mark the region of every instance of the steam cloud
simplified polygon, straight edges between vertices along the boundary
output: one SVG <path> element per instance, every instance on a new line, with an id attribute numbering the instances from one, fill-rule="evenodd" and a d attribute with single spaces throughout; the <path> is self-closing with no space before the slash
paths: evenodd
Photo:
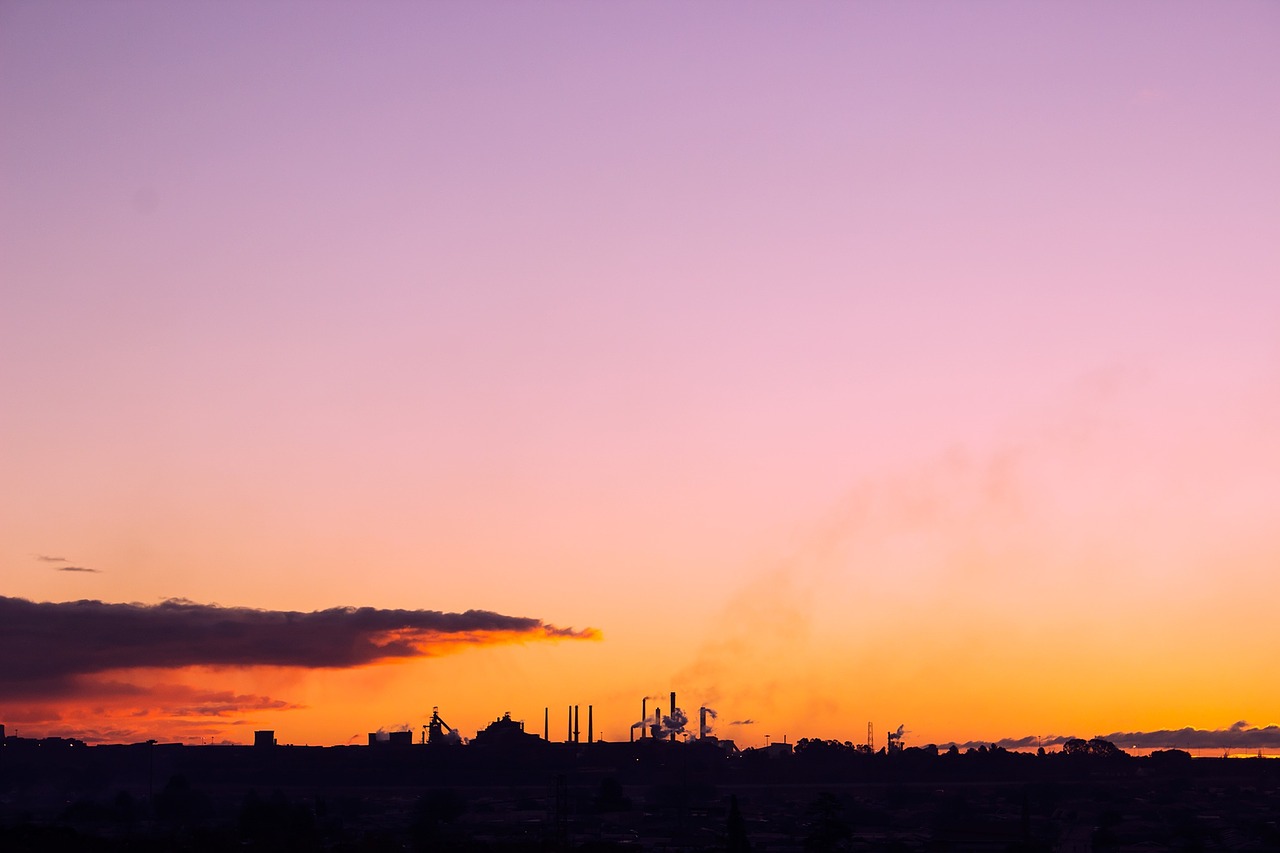
<path id="1" fill-rule="evenodd" d="M 662 715 L 662 735 L 683 734 L 688 721 L 687 713 L 677 706 L 671 716 Z"/>
<path id="2" fill-rule="evenodd" d="M 661 723 L 657 737 L 667 737 L 671 735 L 680 735 L 686 733 L 686 727 L 689 721 L 687 714 L 683 709 L 676 707 L 671 715 L 660 715 Z M 637 721 L 631 725 L 631 729 L 646 729 L 653 724 L 653 719 Z"/>
<path id="3" fill-rule="evenodd" d="M 473 610 L 462 613 L 343 607 L 311 612 L 272 611 L 201 604 L 175 598 L 156 605 L 106 603 L 94 600 L 44 604 L 0 595 L 0 698 L 56 696 L 74 692 L 78 678 L 114 670 L 138 668 L 175 668 L 200 665 L 347 668 L 385 660 L 429 656 L 459 645 L 516 640 L 594 639 L 599 635 L 594 629 L 578 630 L 558 628 L 536 619 Z"/>
<path id="4" fill-rule="evenodd" d="M 699 737 L 706 737 L 714 730 L 714 725 L 711 721 L 704 724 L 700 724 Z M 704 712 L 708 720 L 715 720 L 718 716 L 717 712 L 713 709 L 706 706 L 700 707 L 700 712 Z"/>
<path id="5" fill-rule="evenodd" d="M 1188 727 L 1175 730 L 1160 730 L 1149 732 L 1117 732 L 1098 736 L 1123 749 L 1255 749 L 1280 748 L 1280 726 L 1251 727 L 1248 722 L 1241 720 L 1224 729 L 1207 730 Z M 1019 749 L 1060 746 L 1073 737 L 1056 735 L 1045 737 L 1028 736 L 1019 738 L 1003 738 L 993 744 L 1006 749 Z M 956 744 L 959 748 L 974 748 L 991 742 L 972 741 Z"/>

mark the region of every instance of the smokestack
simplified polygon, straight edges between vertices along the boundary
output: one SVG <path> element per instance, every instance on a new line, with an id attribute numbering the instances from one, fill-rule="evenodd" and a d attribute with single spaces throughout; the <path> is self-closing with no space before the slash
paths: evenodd
<path id="1" fill-rule="evenodd" d="M 676 694 L 674 690 L 670 694 L 670 717 L 674 720 L 676 709 Z M 676 739 L 676 735 L 674 731 L 672 731 L 669 736 L 669 740 L 673 743 Z"/>
<path id="2" fill-rule="evenodd" d="M 699 740 L 706 738 L 707 725 L 706 723 L 707 713 L 707 709 L 704 707 L 700 707 L 700 713 Z"/>
<path id="3" fill-rule="evenodd" d="M 566 742 L 572 742 L 573 726 L 573 705 L 568 705 L 568 714 L 567 733 Z"/>
<path id="4" fill-rule="evenodd" d="M 575 704 L 573 707 L 573 737 L 572 739 L 575 744 L 579 742 L 580 736 L 579 719 L 580 721 L 579 710 L 579 706 Z"/>
<path id="5" fill-rule="evenodd" d="M 544 706 L 544 732 L 543 737 L 544 741 L 549 741 L 549 706 Z"/>
<path id="6" fill-rule="evenodd" d="M 642 699 L 642 714 L 640 719 L 643 724 L 648 719 L 647 714 L 647 704 L 648 698 L 647 696 Z M 642 724 L 641 731 L 641 737 L 644 738 L 647 726 Z"/>
<path id="7" fill-rule="evenodd" d="M 591 744 L 594 742 L 593 715 L 593 705 L 588 705 L 588 743 Z"/>

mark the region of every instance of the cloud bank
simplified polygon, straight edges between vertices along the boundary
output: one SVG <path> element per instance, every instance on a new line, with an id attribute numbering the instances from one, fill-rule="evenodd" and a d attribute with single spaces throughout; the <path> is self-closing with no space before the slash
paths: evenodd
<path id="1" fill-rule="evenodd" d="M 1188 727 L 1174 730 L 1160 730 L 1148 732 L 1116 732 L 1098 736 L 1123 749 L 1257 749 L 1280 748 L 1280 726 L 1253 727 L 1246 721 L 1241 720 L 1224 729 L 1208 730 Z M 1073 737 L 1055 735 L 1047 737 L 1028 736 L 1019 738 L 1006 738 L 993 742 L 973 741 L 956 744 L 961 749 L 993 744 L 1006 749 L 1024 749 L 1042 746 L 1047 749 L 1060 746 Z"/>
<path id="2" fill-rule="evenodd" d="M 382 661 L 432 656 L 461 646 L 532 640 L 589 639 L 599 637 L 596 630 L 561 629 L 537 619 L 476 610 L 459 613 L 343 607 L 311 612 L 274 611 L 203 604 L 174 598 L 155 605 L 105 603 L 94 599 L 52 604 L 0 596 L 0 699 L 75 694 L 78 680 L 114 670 L 154 668 L 173 669 L 191 666 L 349 668 Z"/>

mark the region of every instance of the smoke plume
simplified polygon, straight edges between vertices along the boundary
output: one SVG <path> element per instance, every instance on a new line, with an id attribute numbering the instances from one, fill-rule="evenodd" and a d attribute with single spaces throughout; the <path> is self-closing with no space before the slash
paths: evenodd
<path id="1" fill-rule="evenodd" d="M 699 737 L 707 737 L 712 731 L 714 726 L 710 721 L 705 724 L 700 724 Z M 709 707 L 703 706 L 699 712 L 704 713 L 708 720 L 712 720 L 716 719 L 718 715 L 716 711 Z"/>
<path id="2" fill-rule="evenodd" d="M 670 716 L 662 715 L 662 735 L 667 736 L 674 734 L 678 735 L 684 733 L 688 720 L 687 714 L 683 709 L 676 707 Z"/>

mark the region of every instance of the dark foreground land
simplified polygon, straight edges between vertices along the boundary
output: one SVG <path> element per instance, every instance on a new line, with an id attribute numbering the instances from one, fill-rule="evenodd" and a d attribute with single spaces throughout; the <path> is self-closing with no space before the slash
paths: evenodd
<path id="1" fill-rule="evenodd" d="M 802 741 L 792 753 L 760 750 L 734 754 L 700 743 L 552 744 L 488 750 L 476 746 L 348 747 L 198 747 L 157 744 L 90 747 L 67 741 L 9 741 L 0 748 L 0 851 L 253 851 L 610 851 L 643 850 L 732 851 L 1103 851 L 1280 851 L 1280 761 L 1261 759 L 1194 759 L 1175 751 L 1138 759 L 1121 753 L 1029 755 L 986 749 L 962 754 L 913 749 L 875 754 L 832 743 Z"/>

